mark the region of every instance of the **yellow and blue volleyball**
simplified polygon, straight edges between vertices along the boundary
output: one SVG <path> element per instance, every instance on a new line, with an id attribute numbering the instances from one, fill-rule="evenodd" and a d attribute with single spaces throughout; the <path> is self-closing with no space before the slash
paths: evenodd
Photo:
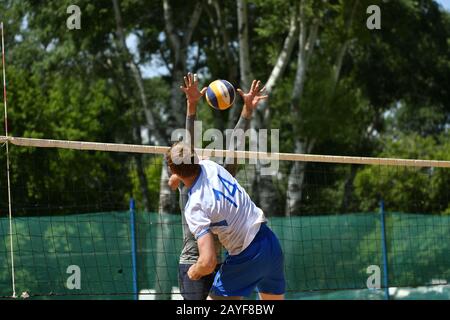
<path id="1" fill-rule="evenodd" d="M 229 82 L 225 80 L 214 80 L 208 87 L 206 93 L 206 98 L 207 102 L 212 108 L 220 110 L 224 110 L 232 106 L 234 102 L 236 94 L 233 85 Z"/>

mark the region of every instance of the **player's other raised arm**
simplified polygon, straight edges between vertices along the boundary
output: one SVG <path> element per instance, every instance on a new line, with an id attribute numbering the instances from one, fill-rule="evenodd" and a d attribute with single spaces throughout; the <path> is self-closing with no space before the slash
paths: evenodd
<path id="1" fill-rule="evenodd" d="M 248 93 L 244 93 L 240 88 L 236 89 L 241 96 L 244 101 L 244 105 L 239 119 L 233 131 L 232 136 L 232 140 L 236 136 L 236 140 L 234 145 L 232 145 L 233 150 L 240 150 L 243 144 L 245 144 L 245 135 L 236 134 L 237 130 L 241 130 L 244 132 L 249 129 L 252 117 L 254 111 L 257 107 L 260 101 L 268 98 L 268 96 L 264 95 L 265 87 L 261 87 L 261 81 L 253 80 L 251 87 Z M 230 159 L 227 157 L 225 161 L 225 167 L 234 177 L 237 172 L 238 163 L 237 158 L 233 158 L 232 164 Z M 227 148 L 231 148 L 228 145 Z"/>

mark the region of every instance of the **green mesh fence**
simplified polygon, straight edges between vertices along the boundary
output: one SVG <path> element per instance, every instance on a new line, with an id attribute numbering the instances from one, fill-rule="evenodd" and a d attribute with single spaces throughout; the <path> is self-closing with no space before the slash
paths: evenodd
<path id="1" fill-rule="evenodd" d="M 27 292 L 31 298 L 52 299 L 133 299 L 133 291 L 130 222 L 130 212 L 108 212 L 101 213 L 61 216 L 22 217 L 13 219 L 15 274 L 17 293 Z M 368 266 L 379 266 L 383 273 L 380 221 L 380 215 L 376 213 L 360 213 L 356 214 L 271 218 L 268 222 L 280 239 L 285 255 L 285 268 L 287 280 L 287 299 L 383 299 L 383 290 L 367 290 Z M 443 288 L 432 290 L 437 284 L 446 284 L 450 277 L 450 216 L 396 213 L 387 213 L 387 243 L 390 287 L 424 287 L 419 298 L 449 298 L 450 290 Z M 178 298 L 178 257 L 182 244 L 182 234 L 179 215 L 160 216 L 154 213 L 136 212 L 137 267 L 138 285 L 141 299 L 163 299 Z M 0 226 L 0 297 L 11 297 L 11 267 L 8 230 L 8 220 L 1 218 Z M 67 289 L 67 281 L 71 275 L 70 266 L 78 266 L 80 270 L 80 289 Z"/>

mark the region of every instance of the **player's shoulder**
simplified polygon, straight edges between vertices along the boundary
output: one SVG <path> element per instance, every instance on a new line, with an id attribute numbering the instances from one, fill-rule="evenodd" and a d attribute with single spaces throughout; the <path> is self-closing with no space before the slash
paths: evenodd
<path id="1" fill-rule="evenodd" d="M 208 159 L 203 159 L 205 160 L 202 160 L 198 163 L 202 166 L 209 167 L 217 167 L 218 165 L 217 163 L 213 161 Z"/>
<path id="2" fill-rule="evenodd" d="M 206 171 L 206 175 L 209 177 L 210 176 L 215 176 L 220 173 L 221 174 L 223 174 L 223 171 L 227 171 L 226 170 L 224 167 L 217 163 L 213 161 L 209 160 L 202 160 L 199 162 L 202 167 Z"/>
<path id="3" fill-rule="evenodd" d="M 219 170 L 216 163 L 210 160 L 201 160 L 199 163 L 202 169 L 202 173 L 209 178 L 217 173 L 218 169 Z"/>
<path id="4" fill-rule="evenodd" d="M 185 211 L 187 213 L 198 212 L 202 212 L 206 213 L 210 212 L 210 211 L 213 206 L 212 198 L 213 196 L 210 191 L 210 188 L 205 188 L 205 184 L 203 186 L 190 192 L 188 200 L 186 204 Z"/>
<path id="5" fill-rule="evenodd" d="M 205 166 L 203 165 L 201 160 L 200 164 L 202 168 L 200 174 L 189 189 L 188 194 L 188 200 L 186 208 L 192 208 L 199 205 L 203 207 L 210 207 L 210 196 L 211 190 L 209 182 L 212 170 L 205 170 Z"/>

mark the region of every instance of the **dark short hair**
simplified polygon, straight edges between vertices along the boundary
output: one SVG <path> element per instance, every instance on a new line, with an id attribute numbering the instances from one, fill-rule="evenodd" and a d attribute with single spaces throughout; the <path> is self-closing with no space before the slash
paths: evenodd
<path id="1" fill-rule="evenodd" d="M 166 159 L 171 172 L 172 173 L 184 178 L 188 178 L 197 175 L 200 169 L 200 165 L 198 163 L 198 158 L 193 148 L 188 144 L 181 141 L 174 143 L 171 148 L 167 151 L 166 155 Z"/>

